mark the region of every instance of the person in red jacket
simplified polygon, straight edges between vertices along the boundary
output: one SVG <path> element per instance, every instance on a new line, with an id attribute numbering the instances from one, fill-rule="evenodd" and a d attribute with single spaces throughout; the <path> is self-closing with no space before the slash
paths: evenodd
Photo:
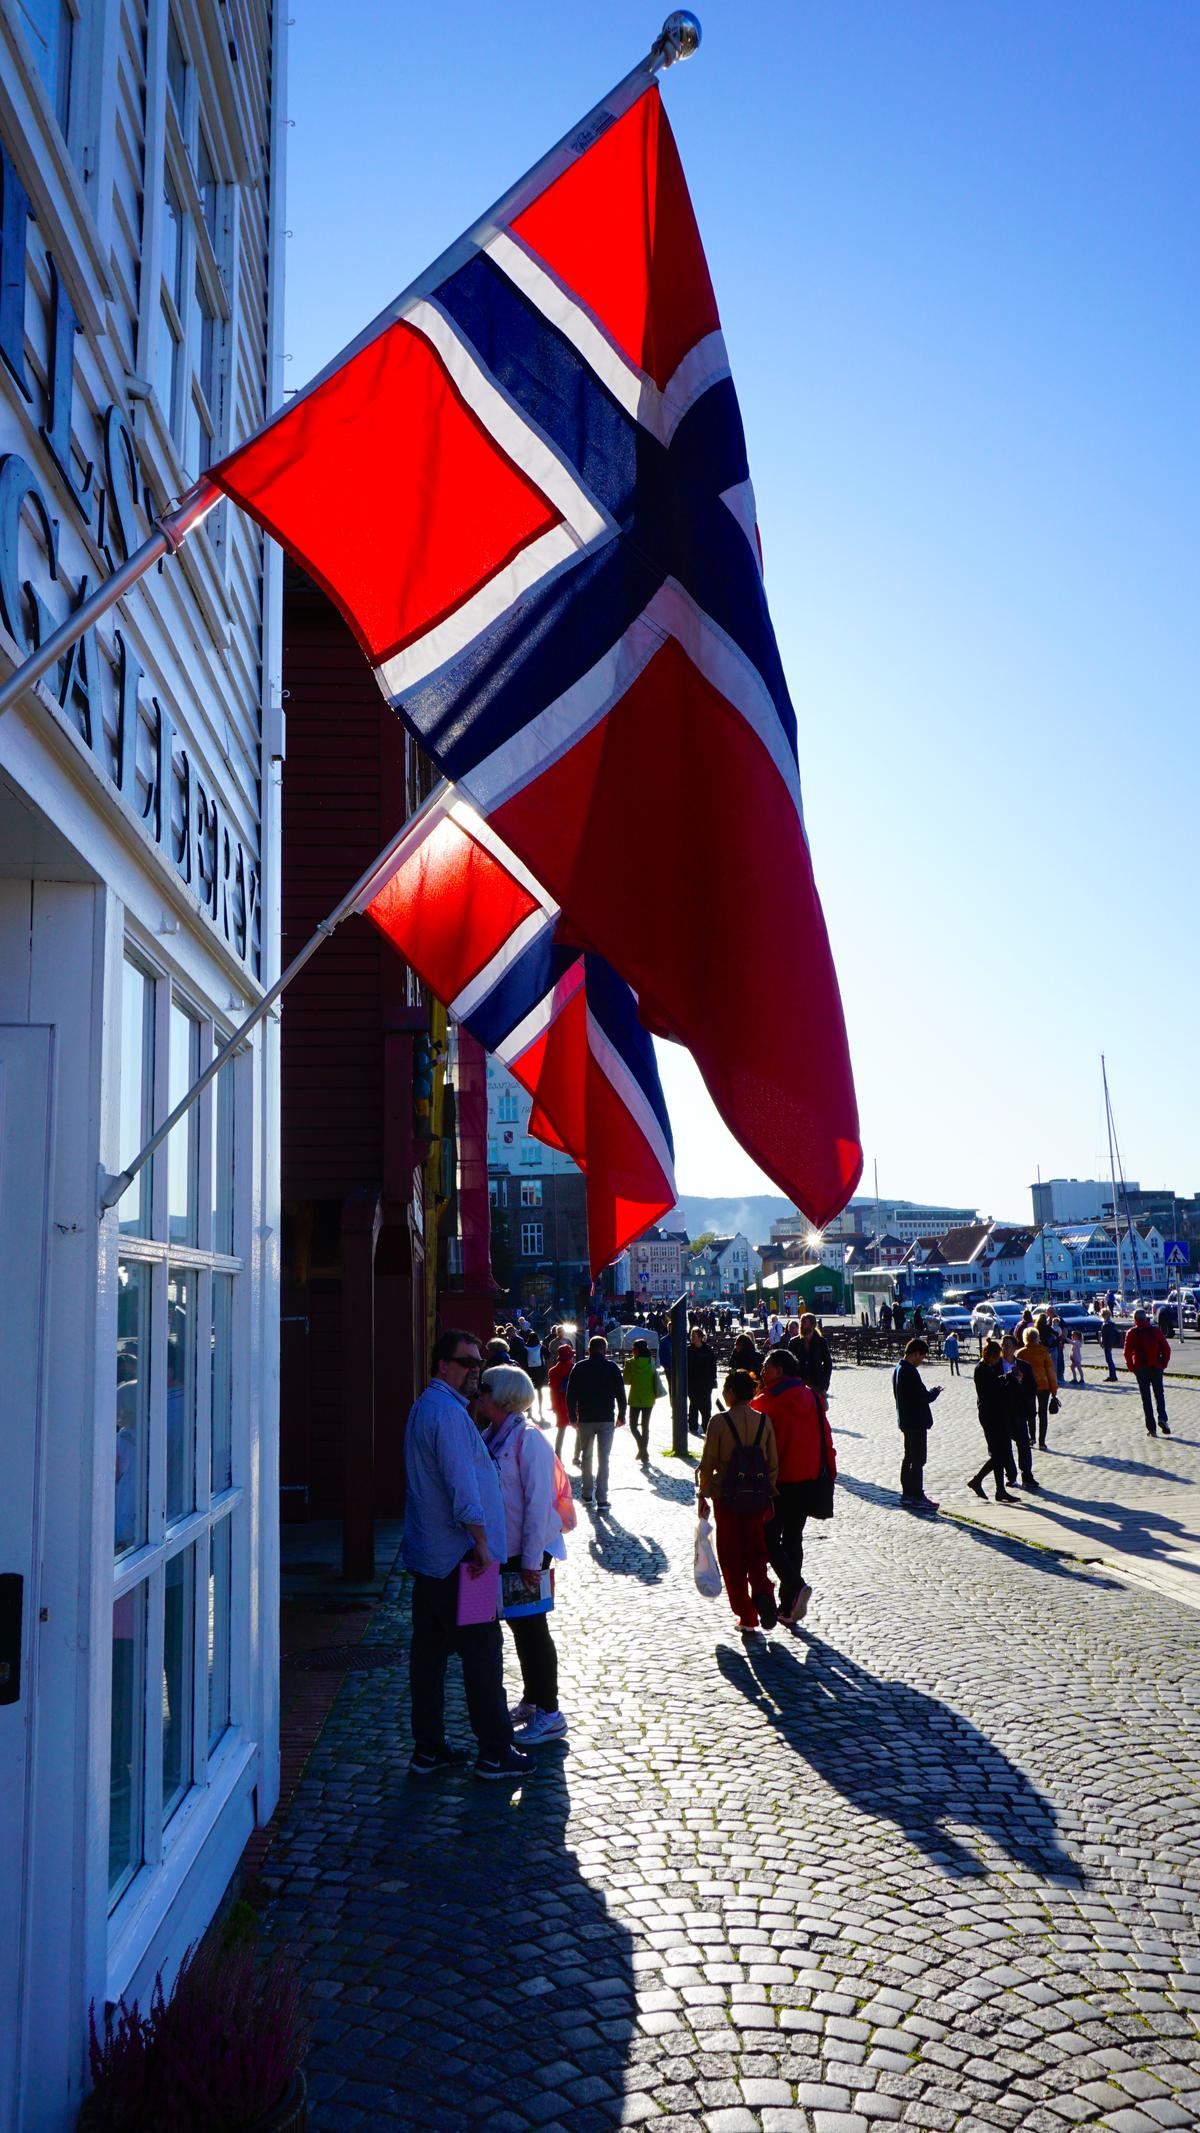
<path id="1" fill-rule="evenodd" d="M 561 1458 L 567 1428 L 571 1425 L 566 1402 L 566 1384 L 576 1360 L 574 1346 L 564 1340 L 558 1345 L 556 1361 L 549 1369 L 547 1381 L 556 1428 L 555 1453 Z"/>
<path id="2" fill-rule="evenodd" d="M 769 1561 L 779 1580 L 779 1623 L 794 1630 L 807 1612 L 812 1589 L 803 1579 L 803 1534 L 807 1517 L 817 1506 L 817 1492 L 830 1487 L 837 1464 L 823 1399 L 798 1374 L 797 1361 L 789 1349 L 780 1347 L 768 1353 L 762 1369 L 762 1389 L 749 1404 L 770 1417 L 775 1433 L 778 1458 L 777 1504 L 766 1534 Z"/>
<path id="3" fill-rule="evenodd" d="M 1139 1307 L 1134 1314 L 1134 1323 L 1125 1339 L 1123 1352 L 1126 1368 L 1133 1372 L 1141 1395 L 1147 1434 L 1154 1437 L 1159 1429 L 1164 1436 L 1170 1435 L 1165 1403 L 1163 1372 L 1170 1360 L 1171 1348 L 1163 1333 L 1150 1320 L 1146 1309 Z"/>

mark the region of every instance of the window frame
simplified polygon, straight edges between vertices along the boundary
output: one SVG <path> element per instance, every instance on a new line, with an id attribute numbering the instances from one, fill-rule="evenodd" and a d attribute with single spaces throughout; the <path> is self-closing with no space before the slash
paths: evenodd
<path id="1" fill-rule="evenodd" d="M 121 1939 L 195 1820 L 195 1809 L 245 1741 L 250 1685 L 234 1631 L 248 1560 L 243 1514 L 249 1469 L 248 1411 L 233 1397 L 230 1416 L 230 1482 L 212 1487 L 213 1294 L 216 1277 L 233 1277 L 227 1333 L 233 1385 L 243 1380 L 251 1330 L 249 1227 L 253 1192 L 249 1055 L 235 1057 L 150 1162 L 148 1234 L 119 1233 L 115 1241 L 117 1262 L 150 1269 L 149 1372 L 145 1443 L 136 1448 L 145 1473 L 145 1538 L 113 1560 L 112 1604 L 144 1591 L 143 1675 L 132 1687 L 134 1726 L 141 1728 L 140 1801 L 130 1823 L 141 1827 L 140 1855 L 107 1889 L 110 1942 Z M 190 1756 L 187 1780 L 167 1814 L 162 1801 L 166 1570 L 191 1549 L 190 1631 L 185 1648 L 190 1657 Z M 172 1517 L 167 1504 L 167 1340 L 170 1283 L 175 1269 L 185 1269 L 195 1288 L 193 1395 L 189 1453 L 192 1470 L 181 1509 Z M 153 985 L 152 1119 L 158 1123 L 169 1110 L 170 1016 L 177 1006 L 199 1025 L 198 1070 L 202 1072 L 227 1034 L 201 1001 L 128 928 L 121 961 L 121 985 L 127 965 Z M 228 1720 L 216 1739 L 209 1738 L 209 1581 L 214 1537 L 223 1528 L 228 1534 L 229 1580 L 224 1637 Z M 232 1231 L 229 1251 L 216 1249 L 213 1162 L 214 1121 L 222 1083 L 232 1094 Z M 170 1142 L 186 1130 L 195 1195 L 195 1242 L 171 1240 L 169 1213 Z"/>

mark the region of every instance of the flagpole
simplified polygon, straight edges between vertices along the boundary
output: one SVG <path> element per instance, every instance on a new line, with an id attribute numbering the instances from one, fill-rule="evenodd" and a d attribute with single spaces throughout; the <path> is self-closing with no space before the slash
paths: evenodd
<path id="1" fill-rule="evenodd" d="M 661 72 L 694 54 L 701 41 L 701 24 L 691 11 L 677 10 L 668 15 L 649 52 L 620 82 L 430 265 L 300 392 L 295 394 L 231 454 L 230 458 L 289 414 L 293 407 L 478 250 L 481 244 L 577 158 L 625 111 Z M 177 551 L 189 532 L 221 501 L 222 489 L 206 475 L 199 479 L 172 510 L 156 517 L 152 534 L 113 575 L 95 589 L 0 686 L 0 716 L 46 673 L 48 669 L 156 563 Z"/>
<path id="2" fill-rule="evenodd" d="M 0 716 L 47 672 L 78 639 L 140 580 L 162 557 L 175 554 L 190 530 L 222 499 L 220 490 L 203 478 L 190 489 L 172 511 L 162 514 L 152 522 L 154 530 L 148 539 L 128 557 L 125 563 L 100 585 L 47 636 L 35 652 L 15 668 L 0 688 Z"/>
<path id="3" fill-rule="evenodd" d="M 454 787 L 443 779 L 365 870 L 254 1007 L 248 1017 L 216 1053 L 206 1069 L 190 1087 L 126 1168 L 117 1173 L 100 1172 L 99 1206 L 101 1217 L 122 1198 L 134 1179 L 226 1063 L 268 1013 L 271 1007 L 320 946 L 355 908 L 359 900 L 418 819 L 443 804 Z"/>

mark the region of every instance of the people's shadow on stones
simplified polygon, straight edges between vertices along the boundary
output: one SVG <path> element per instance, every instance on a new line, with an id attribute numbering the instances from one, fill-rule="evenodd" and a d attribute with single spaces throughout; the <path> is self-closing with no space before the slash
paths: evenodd
<path id="1" fill-rule="evenodd" d="M 348 1677 L 280 1835 L 298 1848 L 309 1870 L 299 1884 L 286 1882 L 265 1922 L 269 1939 L 287 1946 L 307 1988 L 314 2036 L 307 2059 L 310 2133 L 361 2123 L 402 2133 L 462 2133 L 465 2127 L 534 2127 L 553 2117 L 579 2133 L 600 2133 L 617 2123 L 636 2021 L 633 1939 L 586 1877 L 569 1839 L 570 1765 L 567 1743 L 540 1747 L 536 1774 L 518 1788 L 475 1783 L 469 1770 L 429 1781 L 409 1778 L 408 1675 L 402 1666 Z M 450 1736 L 469 1741 L 458 1669 L 452 1662 L 446 1690 Z"/>
<path id="2" fill-rule="evenodd" d="M 696 1462 L 678 1472 L 667 1472 L 652 1464 L 645 1470 L 646 1478 L 657 1495 L 669 1501 L 680 1503 L 694 1502 L 696 1495 Z"/>
<path id="3" fill-rule="evenodd" d="M 1041 1515 L 1061 1525 L 1072 1537 L 1085 1539 L 1122 1553 L 1153 1559 L 1170 1556 L 1174 1567 L 1194 1573 L 1200 1566 L 1190 1551 L 1194 1544 L 1192 1526 L 1147 1506 L 1138 1506 L 1067 1495 L 1059 1491 L 1043 1490 L 1039 1505 Z"/>
<path id="4" fill-rule="evenodd" d="M 659 1583 L 668 1566 L 668 1557 L 660 1544 L 648 1536 L 640 1537 L 614 1519 L 610 1510 L 596 1514 L 594 1532 L 588 1544 L 591 1557 L 602 1568 L 616 1575 L 631 1576 L 646 1584 Z"/>
<path id="5" fill-rule="evenodd" d="M 719 1669 L 815 1773 L 868 1818 L 891 1821 L 934 1864 L 953 1877 L 982 1876 L 1001 1862 L 985 1854 L 1000 1852 L 1012 1864 L 1056 1882 L 1078 1884 L 1085 1878 L 1058 1840 L 1054 1806 L 979 1729 L 947 1705 L 904 1682 L 875 1676 L 818 1637 L 806 1637 L 801 1648 L 776 1647 L 750 1654 L 723 1647 L 718 1653 Z M 972 1827 L 982 1840 L 982 1857 L 960 1832 Z"/>

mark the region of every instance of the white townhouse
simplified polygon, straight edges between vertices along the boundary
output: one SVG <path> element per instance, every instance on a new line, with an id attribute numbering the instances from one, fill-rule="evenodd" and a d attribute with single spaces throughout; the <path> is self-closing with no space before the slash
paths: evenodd
<path id="1" fill-rule="evenodd" d="M 223 506 L 0 719 L 0 1489 L 0 2127 L 54 2133 L 73 2125 L 85 2081 L 88 2003 L 148 1992 L 212 1917 L 248 1834 L 277 1798 L 277 1525 L 278 1031 L 269 1020 L 111 1212 L 99 1215 L 99 1178 L 120 1171 L 276 973 L 279 946 L 280 572 L 257 529 Z M 150 514 L 263 419 L 279 396 L 285 12 L 256 0 L 0 0 L 0 677 L 147 536 Z"/>

